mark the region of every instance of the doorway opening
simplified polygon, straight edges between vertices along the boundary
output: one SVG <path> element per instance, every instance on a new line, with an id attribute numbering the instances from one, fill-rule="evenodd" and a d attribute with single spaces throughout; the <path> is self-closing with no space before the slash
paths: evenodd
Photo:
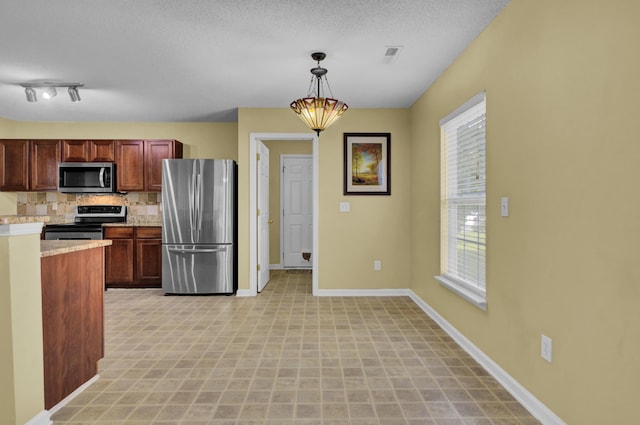
<path id="1" fill-rule="evenodd" d="M 279 220 L 277 224 L 279 231 L 279 242 L 278 250 L 280 267 L 285 270 L 306 269 L 311 269 L 313 262 L 312 250 L 313 234 L 313 204 L 312 199 L 313 187 L 313 158 L 311 154 L 293 154 L 288 153 L 280 155 L 279 174 Z M 309 152 L 311 147 L 310 143 L 296 143 L 300 145 L 308 144 Z"/>
<path id="2" fill-rule="evenodd" d="M 319 248 L 318 237 L 319 233 L 318 214 L 319 209 L 318 158 L 318 138 L 316 134 L 302 133 L 250 133 L 249 150 L 249 178 L 250 182 L 249 203 L 249 209 L 251 216 L 249 229 L 250 247 L 249 266 L 251 271 L 249 275 L 249 295 L 254 296 L 258 294 L 258 257 L 259 253 L 258 234 L 258 166 L 257 155 L 259 142 L 278 141 L 312 141 L 313 179 L 312 190 L 313 227 L 312 258 L 312 293 L 316 296 L 318 289 L 318 272 Z"/>

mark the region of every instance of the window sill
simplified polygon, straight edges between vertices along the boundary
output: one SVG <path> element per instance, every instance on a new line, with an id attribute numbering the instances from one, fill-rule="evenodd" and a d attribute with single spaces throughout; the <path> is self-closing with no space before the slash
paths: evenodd
<path id="1" fill-rule="evenodd" d="M 487 310 L 486 295 L 481 295 L 470 289 L 466 287 L 462 284 L 444 276 L 435 276 L 435 279 L 444 287 L 455 293 L 464 299 L 475 305 L 477 307 L 485 311 Z"/>

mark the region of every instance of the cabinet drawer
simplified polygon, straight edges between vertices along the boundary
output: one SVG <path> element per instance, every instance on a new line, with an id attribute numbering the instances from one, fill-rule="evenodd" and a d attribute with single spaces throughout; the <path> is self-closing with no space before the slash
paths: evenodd
<path id="1" fill-rule="evenodd" d="M 104 235 L 105 239 L 133 239 L 133 227 L 104 227 Z"/>
<path id="2" fill-rule="evenodd" d="M 162 233 L 162 227 L 136 227 L 135 232 L 136 238 L 141 239 L 161 239 Z"/>

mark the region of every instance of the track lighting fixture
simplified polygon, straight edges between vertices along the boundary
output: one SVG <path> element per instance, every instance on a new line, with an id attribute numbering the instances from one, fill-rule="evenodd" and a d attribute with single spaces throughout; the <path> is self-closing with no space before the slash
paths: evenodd
<path id="1" fill-rule="evenodd" d="M 67 88 L 70 99 L 73 102 L 80 102 L 81 98 L 77 89 L 84 86 L 84 84 L 76 83 L 65 83 L 43 82 L 35 82 L 33 83 L 23 83 L 19 85 L 24 87 L 26 98 L 28 102 L 37 102 L 38 100 L 36 89 L 41 90 L 43 98 L 48 100 L 51 99 L 57 95 L 57 88 Z"/>

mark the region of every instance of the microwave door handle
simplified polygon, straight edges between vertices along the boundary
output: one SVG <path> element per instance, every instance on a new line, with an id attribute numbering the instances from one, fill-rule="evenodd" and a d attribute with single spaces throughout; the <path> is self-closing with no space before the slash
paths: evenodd
<path id="1" fill-rule="evenodd" d="M 101 188 L 103 188 L 105 187 L 104 176 L 106 168 L 105 167 L 101 167 L 100 169 L 99 176 L 99 183 Z"/>

